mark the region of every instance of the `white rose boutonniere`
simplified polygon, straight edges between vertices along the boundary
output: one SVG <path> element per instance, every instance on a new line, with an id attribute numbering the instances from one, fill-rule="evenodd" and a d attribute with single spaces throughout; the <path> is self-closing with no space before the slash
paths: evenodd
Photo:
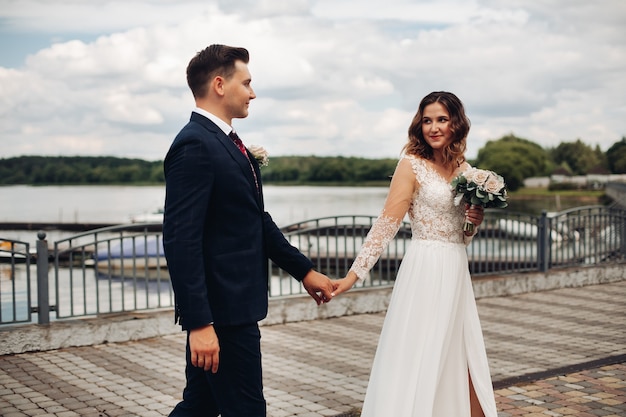
<path id="1" fill-rule="evenodd" d="M 257 161 L 260 167 L 261 166 L 267 166 L 269 162 L 269 155 L 267 151 L 264 147 L 257 145 L 250 145 L 248 149 Z"/>

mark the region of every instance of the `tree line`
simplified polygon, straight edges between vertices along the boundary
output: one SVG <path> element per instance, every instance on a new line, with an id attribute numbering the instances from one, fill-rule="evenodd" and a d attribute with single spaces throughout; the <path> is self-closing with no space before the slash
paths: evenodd
<path id="1" fill-rule="evenodd" d="M 479 151 L 476 159 L 469 162 L 476 167 L 493 170 L 505 178 L 509 190 L 513 191 L 523 186 L 523 180 L 530 177 L 547 176 L 555 172 L 571 175 L 584 175 L 589 173 L 626 174 L 626 137 L 615 143 L 604 153 L 597 146 L 593 148 L 580 140 L 573 142 L 563 142 L 553 148 L 544 148 L 531 141 L 511 134 L 486 143 Z M 10 158 L 0 159 L 0 185 L 25 184 L 40 185 L 157 184 L 164 183 L 163 162 L 105 156 L 101 157 L 74 156 L 70 157 L 21 156 Z M 270 158 L 269 165 L 261 168 L 264 183 L 298 185 L 307 184 L 334 185 L 387 185 L 397 163 L 396 159 L 372 159 L 352 157 L 281 156 Z"/>
<path id="2" fill-rule="evenodd" d="M 613 144 L 606 152 L 602 152 L 598 145 L 594 149 L 579 139 L 574 142 L 563 142 L 553 148 L 544 148 L 529 140 L 511 135 L 507 135 L 498 140 L 487 142 L 484 147 L 479 150 L 476 160 L 472 161 L 474 166 L 495 171 L 504 177 L 508 188 L 513 191 L 523 186 L 524 178 L 548 176 L 556 172 L 565 175 L 607 174 L 626 174 L 626 137 Z"/>
<path id="3" fill-rule="evenodd" d="M 12 158 L 0 159 L 0 185 L 26 184 L 33 185 L 88 185 L 121 184 L 157 184 L 164 183 L 163 162 L 113 157 L 75 157 L 21 156 Z M 287 184 L 339 184 L 346 185 L 387 183 L 395 168 L 397 161 L 393 159 L 371 159 L 348 157 L 285 156 L 287 157 L 272 157 L 268 166 L 261 167 L 263 182 Z"/>
<path id="4" fill-rule="evenodd" d="M 87 184 L 121 184 L 154 183 L 164 182 L 162 162 L 151 162 L 145 160 L 113 157 L 65 156 L 54 157 L 42 156 L 22 156 L 12 158 L 0 159 L 0 185 L 17 184 L 44 185 Z"/>

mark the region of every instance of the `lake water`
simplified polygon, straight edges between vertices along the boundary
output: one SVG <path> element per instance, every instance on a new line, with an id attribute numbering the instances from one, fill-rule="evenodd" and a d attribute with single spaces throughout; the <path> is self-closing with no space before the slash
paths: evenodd
<path id="1" fill-rule="evenodd" d="M 0 222 L 101 223 L 121 224 L 130 222 L 132 216 L 152 212 L 164 206 L 165 186 L 47 186 L 37 187 L 20 185 L 0 187 Z M 388 191 L 388 187 L 324 187 L 302 186 L 279 186 L 265 185 L 264 190 L 265 208 L 280 227 L 301 221 L 327 216 L 346 215 L 378 215 L 382 208 Z M 31 241 L 35 240 L 25 237 L 37 234 L 30 231 L 9 236 L 0 230 L 0 236 Z"/>
<path id="2" fill-rule="evenodd" d="M 99 223 L 110 223 L 115 224 L 130 223 L 132 216 L 151 212 L 163 207 L 165 192 L 164 186 L 6 186 L 0 188 L 0 222 Z M 278 186 L 266 185 L 264 189 L 265 206 L 279 226 L 283 226 L 320 217 L 343 215 L 378 215 L 382 208 L 388 191 L 387 187 L 336 187 Z M 135 289 L 119 281 L 111 283 L 107 280 L 97 279 L 94 269 L 87 269 L 84 288 L 76 276 L 73 285 L 68 284 L 71 276 L 68 268 L 59 268 L 60 294 L 59 309 L 73 308 L 84 312 L 100 303 L 100 311 L 105 311 L 109 302 L 113 311 L 123 303 L 129 310 L 137 307 L 129 304 L 138 301 L 133 295 Z M 0 264 L 0 317 L 25 319 L 27 290 L 26 271 L 24 265 L 18 265 L 13 278 L 10 266 Z M 30 230 L 0 230 L 0 238 L 8 238 L 30 243 L 34 250 L 38 232 Z M 155 306 L 157 297 L 164 297 L 171 300 L 172 295 L 169 283 L 163 290 L 155 290 L 153 282 L 148 282 L 152 287 L 141 292 L 140 300 Z M 77 232 L 59 231 L 46 231 L 48 243 L 77 234 Z M 100 299 L 96 300 L 95 286 L 101 287 Z M 13 296 L 19 311 L 13 316 Z M 56 304 L 53 294 L 55 286 L 51 286 L 51 304 Z M 35 300 L 36 292 L 33 281 L 31 295 Z"/>
<path id="3" fill-rule="evenodd" d="M 0 222 L 99 223 L 121 224 L 130 222 L 132 216 L 153 211 L 163 207 L 165 191 L 163 186 L 49 186 L 43 187 L 21 186 L 0 187 Z M 278 186 L 266 185 L 264 189 L 266 208 L 280 227 L 294 223 L 324 217 L 343 215 L 378 215 L 382 208 L 388 191 L 387 187 L 336 187 Z M 80 312 L 99 304 L 110 305 L 111 311 L 123 303 L 128 309 L 138 308 L 133 304 L 138 298 L 133 296 L 135 289 L 120 280 L 112 282 L 99 279 L 94 269 L 87 268 L 83 286 L 68 283 L 75 279 L 68 268 L 59 268 L 60 292 L 59 309 L 77 308 Z M 27 282 L 24 265 L 18 265 L 15 277 L 9 266 L 0 264 L 0 317 L 13 317 L 13 296 L 23 315 L 26 311 Z M 470 255 L 476 251 L 478 255 L 496 252 L 506 254 L 518 246 L 502 247 L 497 239 L 477 239 L 468 249 Z M 28 242 L 34 250 L 38 232 L 27 230 L 0 230 L 0 237 Z M 160 296 L 171 301 L 171 287 L 155 290 L 152 282 L 146 281 L 152 286 L 144 289 L 139 298 L 147 303 L 155 303 Z M 58 231 L 46 231 L 48 243 L 77 234 L 76 232 Z M 534 241 L 527 241 L 519 251 L 533 258 L 536 249 Z M 34 285 L 30 292 L 33 298 L 37 295 Z M 271 288 L 282 288 L 283 280 Z M 288 279 L 284 283 L 292 286 L 295 281 Z M 69 294 L 77 288 L 78 292 L 70 298 Z M 100 294 L 101 299 L 95 299 L 96 294 Z M 100 292 L 95 291 L 96 287 L 101 288 Z M 15 290 L 15 295 L 7 288 Z M 51 303 L 57 302 L 51 298 Z"/>

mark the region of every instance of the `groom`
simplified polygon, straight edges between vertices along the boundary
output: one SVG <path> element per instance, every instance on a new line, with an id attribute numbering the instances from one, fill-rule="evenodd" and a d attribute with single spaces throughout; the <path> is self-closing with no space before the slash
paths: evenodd
<path id="1" fill-rule="evenodd" d="M 261 178 L 258 164 L 241 142 L 232 128 L 232 118 L 246 118 L 250 101 L 256 97 L 251 85 L 251 77 L 248 67 L 249 55 L 246 49 L 213 44 L 198 53 L 187 66 L 187 80 L 196 102 L 190 121 L 176 136 L 164 161 L 166 192 L 163 232 L 165 253 L 176 299 L 176 318 L 187 333 L 186 364 L 186 384 L 182 399 L 169 416 L 266 417 L 266 409 L 262 383 L 259 321 L 266 317 L 268 307 L 268 258 L 301 282 L 318 304 L 330 301 L 333 284 L 326 276 L 314 271 L 312 262 L 290 245 L 264 208 Z"/>

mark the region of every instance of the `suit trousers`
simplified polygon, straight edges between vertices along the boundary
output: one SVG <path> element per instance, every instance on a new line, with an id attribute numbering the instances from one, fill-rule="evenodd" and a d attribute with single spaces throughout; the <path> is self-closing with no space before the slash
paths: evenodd
<path id="1" fill-rule="evenodd" d="M 191 363 L 189 343 L 189 333 L 187 337 L 186 358 L 186 386 L 183 392 L 183 399 L 168 416 L 173 417 L 266 417 L 266 404 L 263 394 L 260 342 L 260 332 L 257 322 L 252 325 L 215 327 L 220 347 L 220 360 L 218 372 L 214 374 L 201 368 L 194 367 Z"/>

